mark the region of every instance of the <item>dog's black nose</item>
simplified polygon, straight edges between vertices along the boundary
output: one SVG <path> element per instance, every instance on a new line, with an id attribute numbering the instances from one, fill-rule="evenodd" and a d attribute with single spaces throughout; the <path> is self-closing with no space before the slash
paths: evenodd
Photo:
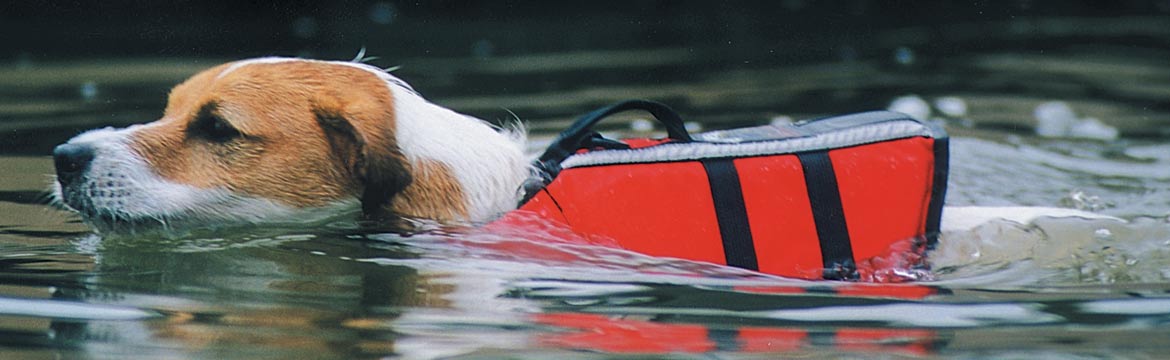
<path id="1" fill-rule="evenodd" d="M 79 144 L 63 144 L 58 146 L 54 149 L 53 153 L 58 180 L 62 185 L 66 185 L 77 180 L 88 167 L 94 157 L 94 151 L 91 146 Z"/>

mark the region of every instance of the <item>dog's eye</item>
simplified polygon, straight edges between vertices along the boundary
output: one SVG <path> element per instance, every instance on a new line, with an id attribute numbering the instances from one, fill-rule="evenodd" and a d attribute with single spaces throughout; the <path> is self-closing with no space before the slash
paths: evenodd
<path id="1" fill-rule="evenodd" d="M 241 136 L 240 132 L 225 120 L 217 116 L 211 114 L 202 116 L 196 123 L 196 128 L 199 134 L 210 140 L 217 142 L 225 142 Z"/>

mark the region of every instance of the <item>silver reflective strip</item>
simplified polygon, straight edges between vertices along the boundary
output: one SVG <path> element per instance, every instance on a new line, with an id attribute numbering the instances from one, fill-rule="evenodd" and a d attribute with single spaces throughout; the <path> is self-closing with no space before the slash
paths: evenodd
<path id="1" fill-rule="evenodd" d="M 626 164 L 696 160 L 710 158 L 742 157 L 772 155 L 840 148 L 912 137 L 937 137 L 930 128 L 916 121 L 907 120 L 866 125 L 806 137 L 745 143 L 671 143 L 640 149 L 595 151 L 571 156 L 561 163 L 563 168 L 616 164 Z"/>

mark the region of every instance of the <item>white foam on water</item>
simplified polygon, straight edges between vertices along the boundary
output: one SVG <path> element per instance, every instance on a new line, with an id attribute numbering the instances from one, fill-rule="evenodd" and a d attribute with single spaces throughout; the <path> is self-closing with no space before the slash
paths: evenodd
<path id="1" fill-rule="evenodd" d="M 132 307 L 105 305 L 45 299 L 24 299 L 0 297 L 0 315 L 39 317 L 57 319 L 80 320 L 95 320 L 116 321 L 139 320 L 161 316 L 155 312 Z"/>

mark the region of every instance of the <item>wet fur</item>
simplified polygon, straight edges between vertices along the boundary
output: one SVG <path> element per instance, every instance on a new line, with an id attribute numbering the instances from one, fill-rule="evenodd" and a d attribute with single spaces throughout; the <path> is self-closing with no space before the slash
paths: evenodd
<path id="1" fill-rule="evenodd" d="M 317 61 L 287 58 L 263 58 L 224 64 L 198 74 L 172 89 L 164 115 L 156 121 L 123 129 L 102 128 L 77 136 L 69 142 L 94 146 L 96 156 L 82 183 L 66 188 L 55 182 L 52 196 L 96 226 L 156 222 L 164 224 L 191 220 L 215 222 L 261 222 L 292 218 L 315 209 L 343 208 L 358 203 L 365 217 L 379 219 L 399 217 L 428 219 L 443 222 L 485 222 L 515 207 L 522 181 L 530 174 L 522 152 L 524 133 L 500 131 L 479 120 L 428 102 L 402 81 L 374 67 L 358 63 Z M 226 136 L 218 129 L 229 129 Z"/>

